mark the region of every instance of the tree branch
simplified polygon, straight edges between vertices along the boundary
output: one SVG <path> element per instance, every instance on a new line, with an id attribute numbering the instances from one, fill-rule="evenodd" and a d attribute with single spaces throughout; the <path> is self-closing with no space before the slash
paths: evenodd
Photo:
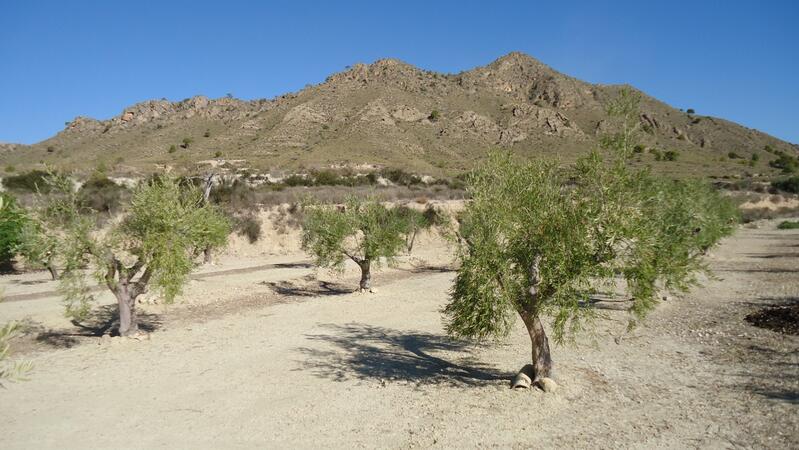
<path id="1" fill-rule="evenodd" d="M 151 278 L 152 274 L 152 270 L 151 266 L 146 266 L 148 267 L 136 283 L 134 283 L 131 293 L 132 298 L 135 298 L 139 295 L 144 293 Z"/>

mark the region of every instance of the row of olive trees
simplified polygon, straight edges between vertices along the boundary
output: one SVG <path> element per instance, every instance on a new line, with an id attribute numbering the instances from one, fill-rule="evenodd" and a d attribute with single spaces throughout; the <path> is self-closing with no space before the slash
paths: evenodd
<path id="1" fill-rule="evenodd" d="M 551 318 L 554 341 L 562 342 L 589 326 L 596 314 L 592 307 L 595 294 L 620 286 L 628 290 L 633 323 L 653 308 L 662 290 L 683 291 L 694 285 L 705 268 L 701 255 L 734 227 L 736 210 L 707 185 L 698 182 L 666 180 L 627 164 L 637 144 L 637 98 L 625 91 L 607 112 L 619 121 L 619 132 L 603 139 L 604 152 L 594 151 L 570 167 L 546 161 L 521 162 L 506 153 L 497 153 L 468 177 L 470 200 L 459 218 L 456 232 L 460 264 L 448 304 L 444 310 L 449 334 L 481 339 L 505 336 L 519 315 L 531 338 L 533 381 L 544 387 L 553 367 L 549 343 L 542 319 Z M 79 318 L 86 315 L 92 298 L 87 279 L 90 272 L 114 294 L 118 302 L 120 335 L 132 335 L 139 329 L 134 302 L 148 287 L 158 289 L 169 302 L 181 291 L 198 253 L 224 244 L 231 227 L 225 217 L 205 199 L 199 189 L 167 177 L 152 179 L 135 190 L 127 213 L 103 231 L 81 206 L 67 178 L 51 175 L 51 193 L 24 227 L 23 238 L 13 248 L 47 268 L 56 256 L 64 267 L 60 282 L 69 315 Z M 361 269 L 360 291 L 372 291 L 371 271 L 385 263 L 392 264 L 402 251 L 411 252 L 418 231 L 448 222 L 432 208 L 423 213 L 404 207 L 390 208 L 373 199 L 350 199 L 341 206 L 305 204 L 302 243 L 320 266 L 341 269 L 349 259 Z"/>

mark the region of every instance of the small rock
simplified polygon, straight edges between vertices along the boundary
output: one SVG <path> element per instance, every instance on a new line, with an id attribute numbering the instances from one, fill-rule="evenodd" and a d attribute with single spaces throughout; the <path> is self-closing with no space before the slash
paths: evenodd
<path id="1" fill-rule="evenodd" d="M 550 378 L 544 377 L 539 380 L 538 383 L 539 387 L 545 392 L 549 393 L 557 391 L 558 386 L 556 382 Z"/>

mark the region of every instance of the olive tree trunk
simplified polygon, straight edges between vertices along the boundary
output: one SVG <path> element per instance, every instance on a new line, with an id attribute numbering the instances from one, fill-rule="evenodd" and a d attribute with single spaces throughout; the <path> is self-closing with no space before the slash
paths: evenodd
<path id="1" fill-rule="evenodd" d="M 203 251 L 204 257 L 203 263 L 206 264 L 211 264 L 213 261 L 212 255 L 212 251 L 210 247 L 206 247 Z"/>
<path id="2" fill-rule="evenodd" d="M 361 270 L 360 291 L 366 291 L 371 290 L 371 260 L 365 259 L 358 263 Z"/>
<path id="3" fill-rule="evenodd" d="M 137 314 L 135 308 L 135 296 L 134 298 L 126 287 L 121 287 L 121 289 L 116 290 L 114 293 L 118 301 L 119 317 L 119 329 L 118 331 L 120 336 L 128 336 L 135 335 L 139 331 Z"/>
<path id="4" fill-rule="evenodd" d="M 531 340 L 532 348 L 532 353 L 533 383 L 539 383 L 542 378 L 550 378 L 553 366 L 548 339 L 542 324 L 540 318 L 524 313 L 520 313 L 522 319 L 525 325 Z"/>
<path id="5" fill-rule="evenodd" d="M 556 385 L 551 379 L 553 364 L 551 356 L 548 338 L 541 322 L 538 312 L 541 299 L 540 289 L 542 284 L 540 269 L 541 256 L 537 256 L 529 269 L 529 284 L 528 297 L 524 299 L 517 311 L 524 323 L 531 341 L 532 352 L 531 365 L 522 369 L 516 379 L 524 379 L 523 374 L 529 376 L 528 382 L 519 384 L 514 380 L 514 387 L 530 387 L 530 383 L 538 386 L 547 391 L 554 389 Z M 529 368 L 532 373 L 526 374 Z"/>
<path id="6" fill-rule="evenodd" d="M 208 204 L 211 191 L 213 185 L 213 180 L 216 173 L 211 173 L 206 176 L 205 186 L 203 192 L 203 204 Z M 203 251 L 204 257 L 203 264 L 212 264 L 213 261 L 212 256 L 212 251 L 210 246 L 207 246 Z"/>
<path id="7" fill-rule="evenodd" d="M 136 282 L 131 281 L 140 271 L 144 265 L 143 261 L 138 261 L 130 268 L 126 267 L 115 256 L 108 256 L 108 269 L 105 276 L 107 286 L 114 294 L 118 303 L 119 326 L 118 330 L 119 336 L 132 336 L 139 332 L 139 325 L 135 307 L 137 297 L 145 292 L 153 271 L 148 267 Z"/>
<path id="8" fill-rule="evenodd" d="M 58 280 L 58 276 L 59 276 L 57 269 L 52 263 L 47 263 L 46 268 L 48 271 L 50 275 L 52 280 Z"/>

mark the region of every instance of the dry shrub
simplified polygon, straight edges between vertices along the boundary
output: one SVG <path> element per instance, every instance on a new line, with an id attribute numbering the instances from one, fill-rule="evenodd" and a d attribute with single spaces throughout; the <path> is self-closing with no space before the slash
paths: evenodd
<path id="1" fill-rule="evenodd" d="M 262 234 L 262 230 L 261 223 L 257 216 L 250 214 L 248 215 L 237 218 L 235 222 L 235 230 L 239 235 L 247 237 L 248 241 L 253 244 L 261 238 Z"/>

